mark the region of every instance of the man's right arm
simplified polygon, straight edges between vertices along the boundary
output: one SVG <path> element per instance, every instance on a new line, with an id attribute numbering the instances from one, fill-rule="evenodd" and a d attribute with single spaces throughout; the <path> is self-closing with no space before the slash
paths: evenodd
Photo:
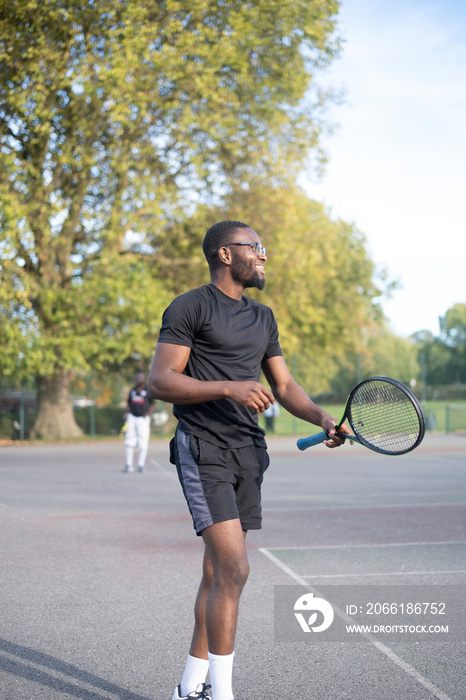
<path id="1" fill-rule="evenodd" d="M 232 381 L 201 381 L 183 374 L 189 358 L 190 352 L 190 347 L 159 342 L 157 346 L 149 377 L 148 385 L 149 393 L 152 398 L 178 404 L 193 404 L 213 401 L 229 398 L 240 404 L 249 406 L 259 413 L 266 409 L 274 400 L 272 392 L 266 387 L 255 381 L 236 382 Z"/>

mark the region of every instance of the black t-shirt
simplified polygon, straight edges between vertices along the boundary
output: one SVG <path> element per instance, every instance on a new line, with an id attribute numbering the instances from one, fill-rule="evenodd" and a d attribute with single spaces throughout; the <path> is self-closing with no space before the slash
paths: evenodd
<path id="1" fill-rule="evenodd" d="M 131 390 L 128 397 L 128 404 L 130 413 L 136 417 L 142 417 L 146 415 L 150 407 L 154 402 L 154 400 L 150 398 L 146 387 L 139 389 L 135 385 Z"/>
<path id="2" fill-rule="evenodd" d="M 259 381 L 262 361 L 282 354 L 278 338 L 277 324 L 270 308 L 245 296 L 237 300 L 226 295 L 210 283 L 176 298 L 165 311 L 158 342 L 187 346 L 191 351 L 184 374 L 202 381 Z M 258 417 L 252 408 L 238 404 L 230 399 L 222 399 L 217 401 L 189 405 L 175 404 L 173 410 L 182 430 L 222 447 L 239 447 L 253 444 L 264 444 L 264 430 L 258 425 Z"/>

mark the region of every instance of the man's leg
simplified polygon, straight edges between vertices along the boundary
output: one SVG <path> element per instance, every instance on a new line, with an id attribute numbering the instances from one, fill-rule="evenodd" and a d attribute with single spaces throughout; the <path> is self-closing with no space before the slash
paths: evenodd
<path id="1" fill-rule="evenodd" d="M 208 659 L 208 648 L 205 611 L 213 580 L 213 569 L 209 554 L 206 549 L 204 553 L 202 577 L 195 604 L 194 611 L 195 622 L 190 651 L 189 653 L 194 657 Z"/>
<path id="2" fill-rule="evenodd" d="M 205 682 L 209 667 L 207 636 L 205 622 L 205 610 L 213 578 L 213 570 L 209 555 L 205 550 L 204 555 L 202 577 L 194 608 L 195 623 L 191 646 L 180 686 L 180 693 L 181 697 L 185 697 L 199 686 Z"/>
<path id="3" fill-rule="evenodd" d="M 202 534 L 213 571 L 213 578 L 206 604 L 205 613 L 208 647 L 209 652 L 221 655 L 233 653 L 237 621 L 238 606 L 240 596 L 249 574 L 249 566 L 244 539 L 245 535 L 241 527 L 239 519 L 235 519 L 215 524 L 205 529 Z"/>
<path id="4" fill-rule="evenodd" d="M 207 652 L 218 653 L 231 653 L 230 651 L 220 652 L 213 652 L 214 648 L 219 649 L 216 639 L 217 632 L 214 628 L 209 634 L 213 645 L 209 646 L 206 619 L 206 611 L 214 579 L 214 569 L 209 551 L 212 547 L 210 541 L 214 540 L 213 548 L 224 549 L 220 543 L 225 537 L 228 541 L 228 551 L 225 547 L 225 554 L 221 554 L 220 559 L 226 559 L 226 567 L 220 564 L 221 571 L 215 578 L 216 585 L 209 606 L 209 614 L 213 618 L 215 627 L 223 612 L 223 597 L 226 593 L 228 600 L 229 616 L 234 615 L 234 626 L 230 623 L 229 643 L 226 647 L 233 651 L 239 597 L 247 577 L 249 569 L 244 541 L 246 534 L 241 528 L 238 520 L 233 520 L 211 526 L 202 532 L 206 546 L 203 564 L 203 574 L 195 605 L 195 624 L 190 653 L 194 657 L 207 659 Z M 240 569 L 245 577 L 239 588 L 234 586 L 233 604 L 230 603 L 231 597 L 228 591 L 235 578 L 229 574 L 230 569 L 236 566 L 235 561 L 240 561 Z M 234 542 L 228 533 L 233 530 L 235 539 L 238 535 L 239 530 L 239 540 Z M 221 585 L 222 577 L 226 577 L 228 584 L 226 588 Z M 209 540 L 209 549 L 206 539 Z M 229 550 L 233 554 L 228 554 Z"/>
<path id="5" fill-rule="evenodd" d="M 232 679 L 233 659 L 239 600 L 249 573 L 249 566 L 244 539 L 245 534 L 238 519 L 215 524 L 205 529 L 202 534 L 213 571 L 213 577 L 205 608 L 205 624 L 208 647 L 209 666 L 213 700 L 233 700 Z"/>
<path id="6" fill-rule="evenodd" d="M 209 555 L 205 550 L 202 568 L 202 577 L 201 582 L 194 607 L 194 631 L 190 649 L 180 686 L 180 696 L 185 697 L 200 685 L 205 682 L 209 668 L 209 662 L 207 652 L 207 635 L 205 625 L 205 610 L 213 578 L 213 570 Z"/>
<path id="7" fill-rule="evenodd" d="M 231 685 L 233 653 L 239 599 L 249 572 L 249 566 L 244 541 L 246 534 L 241 528 L 239 520 L 231 520 L 221 523 L 215 524 L 205 529 L 202 534 L 205 544 L 202 578 L 195 603 L 195 623 L 191 646 L 181 685 L 181 696 L 185 696 L 206 680 L 206 666 L 201 663 L 210 657 L 210 663 L 212 690 L 212 698 L 223 698 L 231 700 L 233 696 Z"/>

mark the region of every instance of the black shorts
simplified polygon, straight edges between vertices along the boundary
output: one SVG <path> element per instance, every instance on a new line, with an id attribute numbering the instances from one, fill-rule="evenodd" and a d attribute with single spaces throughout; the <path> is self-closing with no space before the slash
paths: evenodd
<path id="1" fill-rule="evenodd" d="M 239 518 L 243 530 L 261 529 L 261 487 L 263 475 L 269 464 L 269 459 L 266 448 L 253 445 L 227 450 L 185 433 L 178 429 L 172 443 L 173 450 L 172 459 L 176 464 L 179 479 L 192 517 L 195 530 L 198 535 L 207 527 L 213 524 Z"/>

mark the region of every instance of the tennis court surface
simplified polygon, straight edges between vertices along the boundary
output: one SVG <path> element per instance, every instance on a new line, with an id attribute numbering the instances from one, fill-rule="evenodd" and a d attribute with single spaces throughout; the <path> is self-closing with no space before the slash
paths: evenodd
<path id="1" fill-rule="evenodd" d="M 124 443 L 116 441 L 0 447 L 0 577 L 2 613 L 0 619 L 0 699 L 5 700 L 169 700 L 184 666 L 192 627 L 192 608 L 200 573 L 202 543 L 194 533 L 173 468 L 168 461 L 167 441 L 152 440 L 145 474 L 123 474 Z M 242 597 L 234 671 L 235 700 L 338 700 L 465 700 L 466 627 L 464 594 L 455 612 L 455 635 L 403 640 L 369 634 L 363 641 L 320 642 L 312 632 L 289 642 L 276 609 L 277 590 L 328 592 L 332 586 L 393 588 L 414 586 L 435 587 L 438 601 L 452 591 L 466 591 L 466 437 L 428 434 L 419 450 L 401 457 L 383 457 L 356 445 L 331 451 L 320 445 L 301 454 L 292 439 L 270 438 L 271 462 L 263 488 L 264 528 L 247 536 L 251 575 Z"/>

